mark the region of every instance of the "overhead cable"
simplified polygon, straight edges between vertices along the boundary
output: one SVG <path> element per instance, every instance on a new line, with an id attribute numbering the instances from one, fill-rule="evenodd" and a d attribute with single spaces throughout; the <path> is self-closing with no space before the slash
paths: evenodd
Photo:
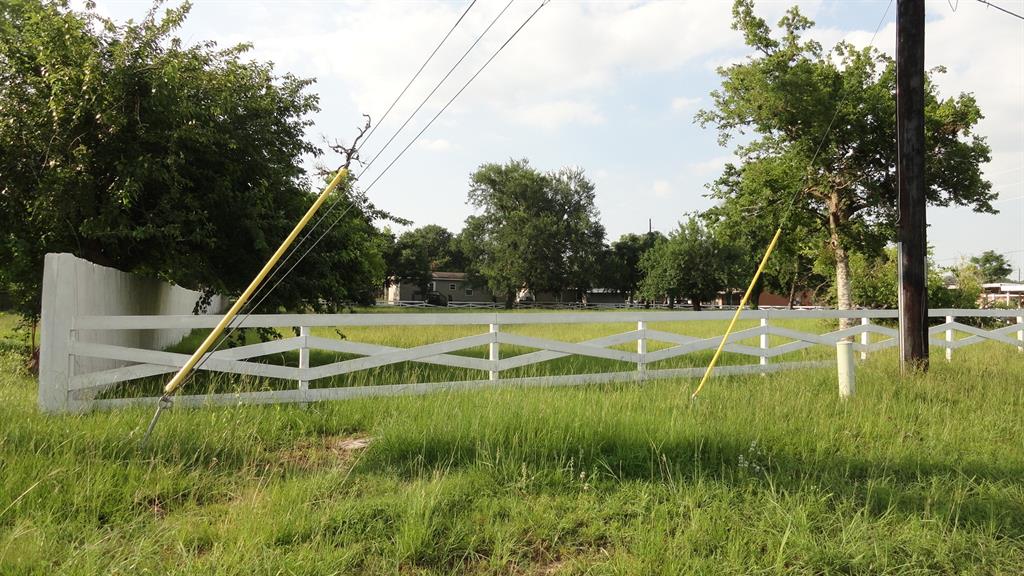
<path id="1" fill-rule="evenodd" d="M 373 181 L 364 190 L 364 194 L 369 192 L 372 188 L 418 139 L 484 70 L 502 51 L 550 0 L 544 0 L 477 71 L 474 75 L 467 80 L 459 90 L 410 141 Z M 338 216 L 331 224 L 270 289 L 271 293 L 294 269 L 333 229 L 340 222 L 341 216 Z"/>
<path id="2" fill-rule="evenodd" d="M 374 163 L 437 91 L 472 51 L 487 33 L 509 8 L 515 0 L 510 0 L 500 12 L 499 12 L 485 29 L 481 32 L 470 46 L 465 51 L 459 59 L 451 66 L 446 74 L 437 82 L 433 88 L 414 110 L 361 171 L 360 176 L 366 173 Z"/>
<path id="3" fill-rule="evenodd" d="M 362 193 L 366 194 L 418 139 L 488 66 L 550 0 L 544 0 L 526 19 L 463 85 L 400 152 L 371 183 Z M 232 326 L 218 344 L 218 346 L 234 333 L 245 321 L 294 270 L 337 225 L 353 205 L 350 203 L 299 257 L 251 307 L 235 326 Z M 338 204 L 334 203 L 323 217 L 326 217 Z M 269 285 L 270 277 L 266 283 Z M 278 270 L 283 268 L 283 263 Z"/>

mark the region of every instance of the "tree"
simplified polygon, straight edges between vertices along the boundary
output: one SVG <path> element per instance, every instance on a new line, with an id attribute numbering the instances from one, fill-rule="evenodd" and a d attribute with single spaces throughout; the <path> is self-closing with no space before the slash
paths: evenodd
<path id="1" fill-rule="evenodd" d="M 639 292 L 645 297 L 652 300 L 668 296 L 670 307 L 681 297 L 689 298 L 694 309 L 700 311 L 702 302 L 713 300 L 719 291 L 729 287 L 735 281 L 733 264 L 737 259 L 736 249 L 720 239 L 695 216 L 691 216 L 669 235 L 667 240 L 656 243 L 641 259 L 640 266 L 644 273 Z"/>
<path id="2" fill-rule="evenodd" d="M 446 270 L 460 270 L 463 266 L 464 258 L 454 236 L 446 229 L 438 225 L 431 224 L 402 233 L 397 239 L 388 231 L 390 241 L 386 257 L 388 282 L 408 282 L 417 286 L 423 294 L 429 290 L 433 271 Z"/>
<path id="3" fill-rule="evenodd" d="M 594 201 L 594 187 L 581 170 L 568 168 L 543 174 L 532 168 L 526 159 L 500 164 L 483 164 L 470 178 L 469 203 L 481 212 L 467 219 L 460 243 L 470 264 L 470 277 L 484 279 L 493 294 L 505 296 L 506 306 L 510 307 L 520 289 L 555 292 L 569 287 L 583 292 L 590 287 L 598 273 L 598 260 L 605 235 Z"/>
<path id="4" fill-rule="evenodd" d="M 838 307 L 845 310 L 853 306 L 849 260 L 851 250 L 876 255 L 894 234 L 896 200 L 895 173 L 895 67 L 892 59 L 871 48 L 859 49 L 843 41 L 826 53 L 818 43 L 803 36 L 814 24 L 793 7 L 780 20 L 781 37 L 774 37 L 766 22 L 754 14 L 753 0 L 736 0 L 733 7 L 733 29 L 740 30 L 754 54 L 742 62 L 718 69 L 723 80 L 721 88 L 711 94 L 715 107 L 698 112 L 697 121 L 717 129 L 722 146 L 737 134 L 751 131 L 755 137 L 735 149 L 741 166 L 729 165 L 713 186 L 713 195 L 721 199 L 750 195 L 750 204 L 770 207 L 777 214 L 788 215 L 790 202 L 797 221 L 810 223 L 820 242 L 826 244 L 834 261 Z M 989 160 L 990 146 L 972 130 L 982 116 L 973 95 L 965 94 L 941 100 L 931 76 L 943 69 L 935 68 L 925 84 L 927 201 L 934 205 L 962 205 L 993 214 L 991 184 L 982 178 L 979 166 Z"/>
<path id="5" fill-rule="evenodd" d="M 654 231 L 643 234 L 627 233 L 611 244 L 605 262 L 605 271 L 602 275 L 602 279 L 605 286 L 625 295 L 631 300 L 635 299 L 643 276 L 640 263 L 644 254 L 666 237 L 659 232 Z"/>
<path id="6" fill-rule="evenodd" d="M 876 256 L 867 256 L 857 253 L 851 255 L 850 260 L 851 275 L 858 280 L 853 285 L 853 296 L 855 305 L 860 307 L 894 309 L 898 306 L 897 265 L 898 258 L 895 247 L 891 246 L 885 248 L 881 254 Z M 928 301 L 935 308 L 976 308 L 981 291 L 977 267 L 969 262 L 946 270 L 937 267 L 930 257 L 927 266 L 927 279 Z M 944 273 L 948 272 L 948 280 Z"/>
<path id="7" fill-rule="evenodd" d="M 465 264 L 463 254 L 455 236 L 444 227 L 434 224 L 429 224 L 403 233 L 398 240 L 422 253 L 426 260 L 430 271 L 461 271 Z"/>
<path id="8" fill-rule="evenodd" d="M 1013 268 L 1008 259 L 1003 255 L 991 250 L 987 250 L 980 255 L 970 258 L 970 263 L 974 264 L 978 269 L 982 281 L 987 283 L 996 282 L 1006 282 Z"/>
<path id="9" fill-rule="evenodd" d="M 728 198 L 701 214 L 701 218 L 713 229 L 715 235 L 734 248 L 735 258 L 732 262 L 736 288 L 746 289 L 763 259 L 764 254 L 774 235 L 776 229 L 771 223 L 780 221 L 781 216 L 772 206 L 751 205 L 752 195 L 736 195 Z M 791 219 L 787 228 L 781 236 L 762 274 L 754 285 L 749 303 L 752 308 L 757 308 L 760 295 L 767 289 L 780 294 L 788 294 L 790 306 L 795 299 L 797 290 L 808 290 L 814 278 L 813 269 L 814 260 L 811 256 L 815 250 L 813 243 L 809 245 L 804 227 L 795 219 Z M 756 185 L 767 185 L 763 181 Z"/>
<path id="10" fill-rule="evenodd" d="M 63 1 L 13 0 L 0 4 L 0 216 L 0 261 L 21 313 L 38 314 L 43 255 L 48 252 L 70 252 L 94 262 L 212 292 L 239 293 L 315 199 L 301 157 L 321 152 L 303 138 L 318 99 L 307 91 L 313 81 L 275 73 L 271 64 L 247 60 L 245 44 L 221 50 L 212 41 L 186 47 L 174 34 L 186 18 L 189 4 L 158 14 L 155 6 L 141 22 L 117 25 L 91 11 L 73 11 Z M 350 189 L 338 191 L 326 207 L 338 205 L 339 222 L 266 305 L 333 309 L 348 301 L 368 301 L 384 270 L 371 220 L 383 215 Z"/>

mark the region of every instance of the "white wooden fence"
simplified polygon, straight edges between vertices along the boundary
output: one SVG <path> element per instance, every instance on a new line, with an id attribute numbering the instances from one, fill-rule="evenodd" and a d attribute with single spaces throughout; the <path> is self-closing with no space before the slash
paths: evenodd
<path id="1" fill-rule="evenodd" d="M 657 362 L 716 348 L 723 337 L 702 338 L 651 328 L 650 323 L 728 320 L 732 311 L 686 311 L 620 312 L 516 313 L 406 313 L 310 315 L 253 315 L 246 319 L 245 327 L 300 327 L 299 336 L 220 350 L 207 356 L 201 370 L 291 381 L 296 385 L 288 389 L 233 393 L 179 395 L 177 404 L 303 402 L 503 385 L 552 385 L 644 380 L 653 378 L 701 376 L 704 367 L 656 368 Z M 189 355 L 82 340 L 79 335 L 108 331 L 212 328 L 219 319 L 215 316 L 79 316 L 62 323 L 68 330 L 43 332 L 44 362 L 51 364 L 41 367 L 39 401 L 42 409 L 52 411 L 116 407 L 154 400 L 146 397 L 95 397 L 115 384 L 173 373 L 186 362 Z M 751 357 L 753 364 L 721 366 L 716 374 L 762 373 L 818 365 L 822 362 L 770 362 L 773 358 L 817 345 L 834 350 L 837 340 L 860 337 L 853 347 L 862 355 L 897 346 L 897 330 L 871 321 L 896 318 L 896 310 L 755 310 L 742 312 L 743 320 L 760 320 L 758 326 L 732 333 L 724 351 Z M 964 310 L 942 309 L 930 311 L 930 317 L 946 320 L 930 328 L 932 346 L 944 348 L 948 360 L 953 350 L 986 341 L 1001 343 L 1024 351 L 1024 310 Z M 407 348 L 313 336 L 312 327 L 402 326 L 411 329 L 436 325 L 480 327 L 474 335 Z M 310 384 L 337 376 L 405 362 L 412 362 L 468 369 L 477 379 L 442 382 L 310 388 Z M 503 372 L 573 355 L 632 363 L 636 368 L 626 371 L 503 378 Z M 599 323 L 631 323 L 635 329 L 582 342 L 570 342 L 515 334 L 501 327 L 519 325 L 576 325 Z M 771 324 L 776 320 L 859 318 L 859 325 L 818 335 Z M 259 363 L 258 357 L 299 350 L 298 367 Z M 324 350 L 358 357 L 310 367 L 310 350 Z M 89 372 L 75 370 L 80 359 L 105 359 L 125 364 L 120 367 Z M 987 318 L 1001 326 L 988 330 L 957 322 L 957 318 Z M 501 358 L 501 344 L 537 349 L 532 352 Z M 461 356 L 453 352 L 488 345 L 488 358 Z M 669 345 L 649 352 L 648 343 L 656 340 Z M 636 342 L 636 352 L 610 348 Z M 770 347 L 769 335 L 789 340 Z M 757 347 L 740 343 L 759 336 Z"/>

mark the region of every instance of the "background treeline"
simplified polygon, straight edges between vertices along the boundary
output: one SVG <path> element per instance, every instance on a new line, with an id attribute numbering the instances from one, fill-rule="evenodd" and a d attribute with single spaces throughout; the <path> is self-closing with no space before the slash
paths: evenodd
<path id="1" fill-rule="evenodd" d="M 733 149 L 737 157 L 708 188 L 716 207 L 699 214 L 684 214 L 670 233 L 635 233 L 609 241 L 595 204 L 595 186 L 579 168 L 540 171 L 523 159 L 483 164 L 469 177 L 467 201 L 475 210 L 458 234 L 433 224 L 395 235 L 389 226 L 405 222 L 375 208 L 353 184 L 332 197 L 326 208 L 338 222 L 264 304 L 263 309 L 335 310 L 349 304 L 369 304 L 388 283 L 408 282 L 426 292 L 432 270 L 466 271 L 472 281 L 510 305 L 520 290 L 584 295 L 595 287 L 611 290 L 635 301 L 708 302 L 720 292 L 744 289 L 777 223 L 786 221 L 786 233 L 757 288 L 790 297 L 810 292 L 817 302 L 840 306 L 893 306 L 896 277 L 889 240 L 894 237 L 894 64 L 884 53 L 841 43 L 827 51 L 804 35 L 814 24 L 793 7 L 774 29 L 756 15 L 751 0 L 735 1 L 733 27 L 742 31 L 753 57 L 719 69 L 722 83 L 696 121 L 717 130 L 724 146 L 740 131 L 749 136 Z M 142 21 L 116 24 L 88 8 L 77 12 L 61 1 L 9 0 L 0 5 L 0 302 L 30 318 L 38 315 L 44 254 L 65 251 L 101 264 L 215 293 L 238 294 L 307 207 L 331 170 L 306 171 L 302 160 L 325 151 L 304 136 L 319 105 L 311 81 L 246 58 L 247 44 L 222 49 L 210 41 L 186 46 L 175 34 L 187 15 L 189 4 L 160 12 L 155 7 Z M 990 213 L 995 195 L 978 168 L 990 159 L 988 143 L 972 131 L 982 113 L 970 94 L 939 98 L 934 68 L 926 88 L 929 200 L 936 205 L 962 205 Z M 974 305 L 982 282 L 1004 279 L 1010 271 L 1004 256 L 988 253 L 947 270 L 931 265 L 930 297 L 933 305 Z"/>

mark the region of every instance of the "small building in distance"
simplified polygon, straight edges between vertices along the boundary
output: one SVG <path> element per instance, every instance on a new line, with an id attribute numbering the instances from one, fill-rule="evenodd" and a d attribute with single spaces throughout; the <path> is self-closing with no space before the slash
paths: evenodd
<path id="1" fill-rule="evenodd" d="M 432 278 L 428 288 L 428 293 L 434 293 L 447 302 L 471 302 L 482 303 L 495 301 L 486 286 L 473 286 L 468 282 L 466 272 L 432 272 Z M 385 302 L 392 304 L 400 302 L 419 301 L 426 301 L 428 295 L 423 293 L 419 287 L 413 284 L 397 282 L 389 286 L 385 291 Z"/>
<path id="2" fill-rule="evenodd" d="M 979 304 L 982 307 L 990 307 L 996 304 L 1000 304 L 1010 306 L 1024 307 L 1024 284 L 1016 283 L 986 283 L 982 285 L 982 291 Z"/>

